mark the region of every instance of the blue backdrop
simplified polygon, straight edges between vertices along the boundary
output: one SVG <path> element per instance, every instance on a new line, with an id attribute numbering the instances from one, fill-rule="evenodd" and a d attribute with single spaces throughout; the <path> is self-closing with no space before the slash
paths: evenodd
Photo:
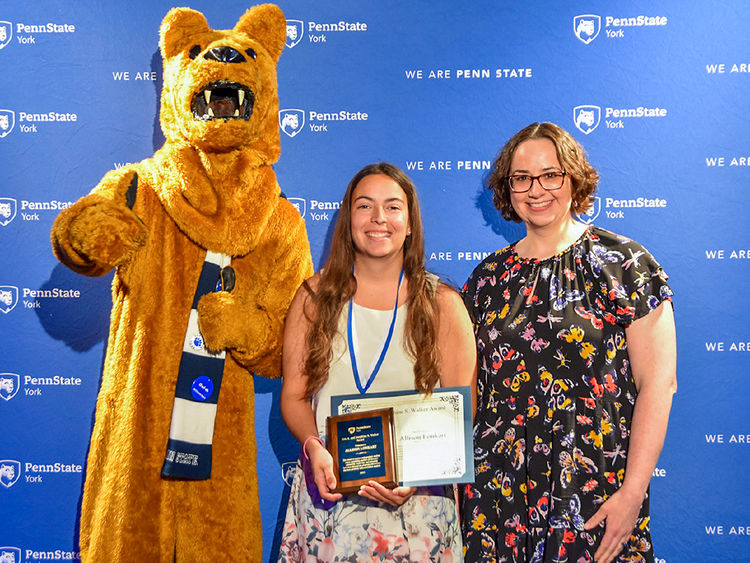
<path id="1" fill-rule="evenodd" d="M 275 168 L 282 189 L 304 214 L 316 267 L 323 258 L 340 198 L 350 177 L 365 163 L 386 159 L 407 170 L 419 189 L 425 225 L 429 268 L 460 286 L 481 257 L 523 236 L 520 227 L 501 220 L 482 184 L 494 156 L 510 135 L 532 121 L 554 120 L 582 142 L 602 177 L 596 208 L 585 220 L 634 238 L 651 250 L 672 278 L 678 327 L 678 389 L 665 446 L 652 481 L 652 529 L 658 561 L 750 561 L 750 518 L 747 468 L 750 463 L 748 287 L 750 240 L 746 206 L 750 160 L 750 118 L 747 111 L 750 86 L 750 4 L 743 1 L 619 1 L 539 2 L 280 2 L 291 27 L 279 65 L 280 121 L 289 113 L 282 135 L 282 156 Z M 111 277 L 88 280 L 59 265 L 50 252 L 49 231 L 58 211 L 89 191 L 107 170 L 150 156 L 163 140 L 157 121 L 162 62 L 157 49 L 159 23 L 172 4 L 161 0 L 118 2 L 44 0 L 12 1 L 0 4 L 0 249 L 0 545 L 26 563 L 50 558 L 77 559 L 77 521 L 85 461 L 108 328 Z M 257 430 L 265 560 L 272 555 L 288 492 L 284 474 L 300 447 L 285 430 L 278 408 L 280 382 L 256 379 Z M 231 28 L 249 4 L 235 0 L 191 3 L 216 28 Z"/>

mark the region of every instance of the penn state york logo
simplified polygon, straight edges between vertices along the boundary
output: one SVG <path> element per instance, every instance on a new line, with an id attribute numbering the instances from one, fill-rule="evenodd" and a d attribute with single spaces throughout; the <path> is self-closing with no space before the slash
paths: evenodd
<path id="1" fill-rule="evenodd" d="M 8 401 L 14 397 L 17 394 L 20 387 L 20 376 L 12 373 L 0 373 L 0 396 L 3 400 Z"/>
<path id="2" fill-rule="evenodd" d="M 5 547 L 0 547 L 0 563 L 21 563 L 21 552 L 20 548 L 8 546 L 3 546 Z"/>
<path id="3" fill-rule="evenodd" d="M 8 45 L 12 38 L 12 26 L 11 22 L 5 21 L 0 21 L 0 49 L 1 49 Z"/>
<path id="4" fill-rule="evenodd" d="M 18 304 L 18 288 L 14 286 L 0 286 L 0 311 L 6 314 L 10 312 Z"/>
<path id="5" fill-rule="evenodd" d="M 586 224 L 591 224 L 597 218 L 600 213 L 601 209 L 601 199 L 598 195 L 593 200 L 591 208 L 585 212 L 581 213 L 576 213 L 577 218 L 582 222 Z"/>
<path id="6" fill-rule="evenodd" d="M 590 105 L 582 105 L 574 108 L 573 111 L 573 117 L 575 125 L 581 132 L 587 135 L 597 128 L 600 122 L 601 110 L 600 106 Z"/>
<path id="7" fill-rule="evenodd" d="M 21 472 L 21 465 L 19 461 L 13 460 L 0 460 L 0 485 L 6 488 L 12 487 L 19 479 Z"/>
<path id="8" fill-rule="evenodd" d="M 15 218 L 17 211 L 17 201 L 12 198 L 0 198 L 0 225 L 7 226 Z"/>
<path id="9" fill-rule="evenodd" d="M 297 464 L 296 460 L 291 462 L 286 462 L 282 463 L 281 468 L 282 478 L 286 484 L 291 488 L 293 481 L 296 469 Z"/>
<path id="10" fill-rule="evenodd" d="M 286 20 L 286 40 L 285 45 L 289 48 L 293 48 L 299 43 L 303 36 L 304 32 L 304 23 L 299 20 Z"/>
<path id="11" fill-rule="evenodd" d="M 3 138 L 9 134 L 13 130 L 15 122 L 15 112 L 11 110 L 0 109 L 0 138 Z"/>
<path id="12" fill-rule="evenodd" d="M 574 35 L 585 44 L 591 43 L 599 34 L 601 27 L 601 16 L 589 14 L 574 16 L 573 21 Z"/>
<path id="13" fill-rule="evenodd" d="M 281 130 L 290 137 L 293 137 L 302 131 L 305 121 L 305 114 L 304 110 L 298 109 L 284 109 L 279 111 L 279 119 Z"/>
<path id="14" fill-rule="evenodd" d="M 302 198 L 290 197 L 286 199 L 298 210 L 298 211 L 303 218 L 305 217 L 306 209 L 306 200 Z"/>

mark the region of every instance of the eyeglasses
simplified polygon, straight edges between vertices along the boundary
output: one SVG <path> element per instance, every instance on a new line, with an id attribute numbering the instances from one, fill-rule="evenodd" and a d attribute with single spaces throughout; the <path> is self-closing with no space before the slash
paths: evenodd
<path id="1" fill-rule="evenodd" d="M 554 171 L 534 176 L 523 174 L 518 174 L 505 177 L 508 182 L 511 191 L 515 193 L 521 193 L 529 191 L 533 184 L 534 180 L 537 180 L 542 188 L 548 191 L 553 191 L 561 188 L 563 184 L 566 173 L 565 171 Z"/>

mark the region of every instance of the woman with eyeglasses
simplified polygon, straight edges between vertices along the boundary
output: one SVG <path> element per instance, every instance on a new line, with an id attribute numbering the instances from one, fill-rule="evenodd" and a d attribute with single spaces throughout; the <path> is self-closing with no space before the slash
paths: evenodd
<path id="1" fill-rule="evenodd" d="M 463 288 L 463 298 L 474 324 L 478 350 L 478 404 L 474 432 L 476 481 L 463 489 L 462 520 L 466 561 L 565 562 L 655 561 L 649 529 L 648 485 L 664 441 L 673 394 L 676 390 L 675 332 L 671 296 L 666 274 L 647 250 L 628 238 L 577 221 L 573 216 L 590 210 L 599 176 L 586 159 L 583 149 L 566 131 L 551 123 L 533 123 L 511 138 L 496 159 L 489 182 L 495 204 L 505 219 L 525 223 L 527 236 L 486 258 L 476 268 Z"/>

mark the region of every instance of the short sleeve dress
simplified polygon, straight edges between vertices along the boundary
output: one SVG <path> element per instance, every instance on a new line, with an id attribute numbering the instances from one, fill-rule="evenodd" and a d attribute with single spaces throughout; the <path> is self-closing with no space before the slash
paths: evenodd
<path id="1" fill-rule="evenodd" d="M 466 560 L 474 562 L 590 562 L 604 532 L 604 525 L 588 532 L 582 526 L 623 483 L 633 409 L 637 395 L 629 364 L 625 328 L 673 296 L 665 273 L 649 252 L 636 242 L 592 225 L 566 251 L 545 260 L 520 258 L 513 244 L 494 253 L 478 265 L 463 288 L 463 297 L 475 327 L 478 350 L 478 407 L 474 430 L 476 481 L 464 487 L 461 511 Z M 646 498 L 632 536 L 616 561 L 653 561 L 648 502 Z"/>
<path id="2" fill-rule="evenodd" d="M 298 463 L 290 494 L 278 558 L 279 563 L 307 562 L 326 563 L 342 562 L 353 563 L 369 563 L 373 561 L 457 563 L 463 561 L 458 511 L 451 487 L 421 487 L 401 506 L 393 507 L 366 499 L 355 494 L 346 495 L 328 511 L 314 504 L 306 488 L 303 471 Z M 346 338 L 348 304 L 341 313 L 338 332 L 332 343 L 332 359 L 327 382 L 314 397 L 313 404 L 320 437 L 325 441 L 326 417 L 330 415 L 330 400 L 332 395 L 357 394 Z M 414 361 L 404 348 L 404 331 L 408 305 L 399 306 L 392 341 L 368 393 L 414 389 Z M 355 304 L 353 314 L 355 318 L 357 347 L 362 366 L 372 366 L 382 347 L 382 343 L 392 317 L 392 312 L 369 309 Z"/>

